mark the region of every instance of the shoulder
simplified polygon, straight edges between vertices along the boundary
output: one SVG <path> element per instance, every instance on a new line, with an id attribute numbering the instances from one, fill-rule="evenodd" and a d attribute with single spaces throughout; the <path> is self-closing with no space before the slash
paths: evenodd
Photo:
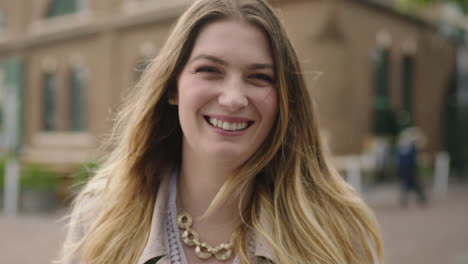
<path id="1" fill-rule="evenodd" d="M 91 226 L 99 214 L 100 210 L 99 202 L 96 202 L 96 195 L 86 192 L 81 192 L 75 199 L 73 203 L 72 210 L 69 216 L 69 219 L 67 227 L 67 232 L 64 243 L 61 250 L 59 263 L 64 264 L 76 264 L 81 262 L 81 250 L 83 245 L 83 241 Z"/>
<path id="2" fill-rule="evenodd" d="M 69 242 L 75 243 L 81 240 L 98 217 L 101 210 L 103 204 L 100 200 L 102 199 L 103 191 L 104 190 L 103 186 L 97 186 L 103 184 L 100 182 L 90 182 L 77 196 L 74 200 L 72 206 L 68 227 L 68 231 L 66 241 Z"/>

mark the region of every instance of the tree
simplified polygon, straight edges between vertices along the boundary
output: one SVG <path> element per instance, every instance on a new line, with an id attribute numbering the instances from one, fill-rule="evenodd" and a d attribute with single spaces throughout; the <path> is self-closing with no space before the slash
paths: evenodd
<path id="1" fill-rule="evenodd" d="M 433 4 L 442 3 L 452 3 L 456 5 L 460 8 L 463 13 L 468 14 L 468 0 L 397 0 L 397 5 L 401 8 L 407 10 L 421 9 Z"/>

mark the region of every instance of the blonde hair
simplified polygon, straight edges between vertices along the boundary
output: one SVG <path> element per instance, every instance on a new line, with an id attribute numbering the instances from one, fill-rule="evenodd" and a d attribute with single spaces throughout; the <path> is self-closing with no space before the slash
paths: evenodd
<path id="1" fill-rule="evenodd" d="M 373 214 L 330 164 L 323 150 L 312 102 L 307 91 L 296 54 L 274 10 L 263 0 L 198 0 L 180 18 L 160 53 L 153 61 L 137 85 L 136 94 L 127 100 L 116 120 L 110 143 L 112 150 L 92 179 L 76 198 L 70 224 L 75 227 L 81 221 L 90 223 L 89 228 L 78 241 L 69 240 L 65 244 L 61 261 L 65 262 L 78 251 L 84 263 L 114 264 L 121 263 L 136 263 L 145 246 L 148 236 L 157 187 L 163 174 L 180 161 L 182 134 L 176 109 L 167 103 L 168 98 L 177 91 L 176 80 L 190 54 L 197 36 L 203 26 L 224 19 L 232 19 L 250 23 L 262 29 L 269 42 L 274 63 L 279 106 L 278 117 L 269 135 L 259 148 L 222 187 L 212 204 L 211 209 L 229 197 L 244 197 L 246 186 L 253 184 L 256 188 L 247 211 L 241 213 L 244 223 L 239 229 L 235 244 L 242 263 L 250 263 L 245 238 L 252 229 L 261 234 L 271 248 L 277 263 L 324 263 L 331 264 L 354 263 L 373 263 L 373 251 L 383 264 L 381 242 Z M 90 199 L 100 207 L 97 212 L 82 212 L 80 205 Z"/>

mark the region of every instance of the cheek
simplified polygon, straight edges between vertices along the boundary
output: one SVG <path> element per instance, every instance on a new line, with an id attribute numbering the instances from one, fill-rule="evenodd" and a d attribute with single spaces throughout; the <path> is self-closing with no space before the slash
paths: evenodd
<path id="1" fill-rule="evenodd" d="M 178 85 L 178 93 L 179 107 L 196 107 L 201 105 L 207 101 L 209 97 L 208 89 L 207 84 L 203 82 L 196 78 L 192 78 L 186 77 L 188 78 L 180 78 Z"/>
<path id="2" fill-rule="evenodd" d="M 278 109 L 278 103 L 277 92 L 274 88 L 270 88 L 272 89 L 265 94 L 264 94 L 258 102 L 259 107 L 265 119 L 272 123 L 275 119 L 277 115 Z"/>

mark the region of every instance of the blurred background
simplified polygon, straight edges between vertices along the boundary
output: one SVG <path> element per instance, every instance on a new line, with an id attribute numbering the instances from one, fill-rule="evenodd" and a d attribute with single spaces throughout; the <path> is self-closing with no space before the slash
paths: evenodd
<path id="1" fill-rule="evenodd" d="M 468 264 L 468 0 L 270 0 L 280 14 L 300 58 L 312 99 L 316 104 L 324 141 L 337 167 L 374 210 L 381 226 L 385 244 L 386 263 L 395 264 L 443 263 Z M 0 0 L 0 263 L 49 263 L 56 255 L 65 235 L 65 221 L 58 220 L 67 213 L 70 200 L 90 174 L 101 154 L 97 147 L 111 130 L 112 117 L 126 94 L 130 93 L 148 63 L 157 55 L 174 23 L 191 1 L 184 0 Z"/>

